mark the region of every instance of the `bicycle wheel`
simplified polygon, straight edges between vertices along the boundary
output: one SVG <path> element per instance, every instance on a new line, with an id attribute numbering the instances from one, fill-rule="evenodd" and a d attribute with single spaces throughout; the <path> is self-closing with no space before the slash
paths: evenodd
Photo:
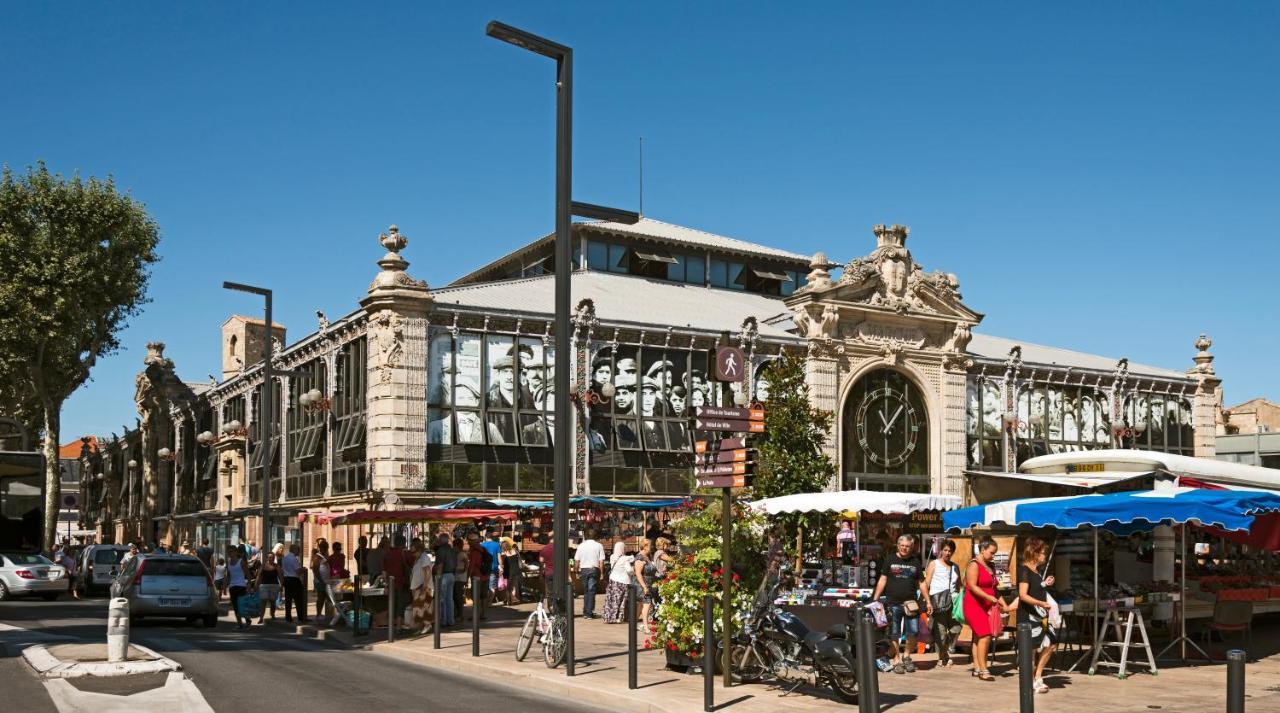
<path id="1" fill-rule="evenodd" d="M 536 628 L 536 623 L 537 613 L 531 613 L 520 631 L 515 650 L 515 657 L 517 661 L 523 661 L 527 655 L 532 644 Z"/>
<path id="2" fill-rule="evenodd" d="M 543 651 L 545 664 L 550 668 L 556 668 L 564 661 L 567 651 L 567 627 L 565 617 L 561 615 L 556 615 L 551 619 L 551 623 L 545 639 Z"/>

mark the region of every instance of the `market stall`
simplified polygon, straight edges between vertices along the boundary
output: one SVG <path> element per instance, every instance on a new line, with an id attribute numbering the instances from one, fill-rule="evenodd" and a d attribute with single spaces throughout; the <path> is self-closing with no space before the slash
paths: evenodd
<path id="1" fill-rule="evenodd" d="M 961 506 L 960 497 L 942 495 L 853 490 L 840 492 L 806 493 L 759 500 L 749 503 L 751 508 L 766 515 L 823 513 L 831 515 L 831 527 L 827 532 L 808 533 L 808 538 L 821 537 L 822 558 L 797 563 L 798 584 L 794 589 L 780 593 L 779 604 L 815 631 L 824 631 L 846 620 L 847 608 L 870 598 L 880 574 L 880 559 L 890 551 L 899 534 L 911 534 L 916 537 L 922 562 L 933 555 L 942 539 L 943 524 L 939 513 Z M 797 553 L 805 550 L 802 538 L 797 544 Z"/>
<path id="2" fill-rule="evenodd" d="M 1104 624 L 1117 621 L 1123 613 L 1127 630 L 1132 633 L 1135 614 L 1144 640 L 1146 632 L 1141 607 L 1160 601 L 1177 602 L 1180 635 L 1172 644 L 1181 644 L 1181 658 L 1186 659 L 1185 621 L 1187 617 L 1186 558 L 1186 533 L 1188 526 L 1210 526 L 1226 531 L 1243 531 L 1253 527 L 1257 515 L 1280 512 L 1280 494 L 1261 490 L 1211 490 L 1167 485 L 1154 490 L 1006 501 L 956 510 L 943 514 L 943 524 L 949 530 L 963 530 L 977 527 L 1048 528 L 1063 531 L 1091 528 L 1093 532 L 1093 583 L 1088 599 L 1060 599 L 1062 613 L 1086 613 L 1094 620 L 1092 641 L 1099 642 Z M 1113 589 L 1110 596 L 1101 588 L 1098 544 L 1100 531 L 1124 534 L 1151 529 L 1158 525 L 1180 525 L 1182 530 L 1184 563 L 1181 582 L 1172 592 L 1160 591 L 1125 596 L 1124 588 Z M 1119 665 L 1121 677 L 1126 673 L 1123 660 L 1118 664 L 1099 660 L 1110 657 L 1095 645 L 1090 667 Z M 1149 656 L 1151 670 L 1155 670 L 1154 658 Z"/>

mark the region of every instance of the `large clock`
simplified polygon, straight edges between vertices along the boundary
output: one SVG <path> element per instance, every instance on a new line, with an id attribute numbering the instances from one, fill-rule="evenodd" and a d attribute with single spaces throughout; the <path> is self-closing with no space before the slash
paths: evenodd
<path id="1" fill-rule="evenodd" d="M 870 462 L 886 468 L 893 468 L 901 465 L 909 459 L 918 444 L 920 422 L 915 408 L 911 403 L 906 392 L 891 385 L 885 385 L 866 391 L 857 409 L 855 419 L 859 445 Z"/>

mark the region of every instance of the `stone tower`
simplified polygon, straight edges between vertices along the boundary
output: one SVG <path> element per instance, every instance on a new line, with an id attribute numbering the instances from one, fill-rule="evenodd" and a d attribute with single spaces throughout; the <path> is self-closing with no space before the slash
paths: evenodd
<path id="1" fill-rule="evenodd" d="M 263 338 L 265 332 L 263 319 L 255 319 L 240 315 L 233 315 L 221 327 L 221 338 L 222 376 L 225 380 L 262 361 L 265 349 Z M 278 354 L 281 346 L 285 344 L 286 330 L 284 326 L 273 323 L 272 335 L 279 343 L 274 352 Z"/>

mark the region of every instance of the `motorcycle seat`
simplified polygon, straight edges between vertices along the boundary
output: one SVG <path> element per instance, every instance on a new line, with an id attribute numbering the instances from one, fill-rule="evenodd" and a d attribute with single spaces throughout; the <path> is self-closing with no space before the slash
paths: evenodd
<path id="1" fill-rule="evenodd" d="M 821 632 L 811 631 L 805 634 L 805 641 L 809 646 L 811 648 L 816 648 L 817 645 L 829 639 L 828 634 Z"/>
<path id="2" fill-rule="evenodd" d="M 842 639 L 846 638 L 846 624 L 836 624 L 829 628 L 826 633 L 826 638 L 835 638 Z"/>

